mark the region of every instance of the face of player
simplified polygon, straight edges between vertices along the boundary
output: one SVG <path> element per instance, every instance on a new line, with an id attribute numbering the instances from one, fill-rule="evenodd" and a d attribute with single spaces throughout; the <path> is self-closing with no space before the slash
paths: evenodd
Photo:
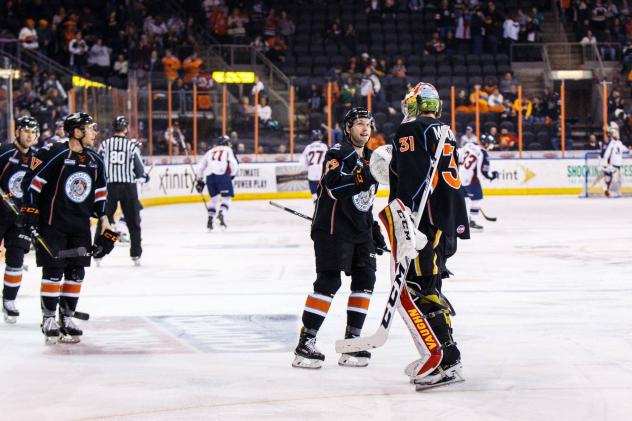
<path id="1" fill-rule="evenodd" d="M 38 133 L 37 129 L 31 128 L 23 128 L 18 131 L 18 138 L 19 144 L 23 147 L 28 149 L 29 147 L 34 145 L 37 143 Z"/>
<path id="2" fill-rule="evenodd" d="M 94 144 L 98 131 L 96 125 L 97 124 L 92 124 L 84 126 L 84 130 L 83 137 L 81 140 L 82 145 L 85 147 L 92 147 Z"/>
<path id="3" fill-rule="evenodd" d="M 349 131 L 350 136 L 353 144 L 358 147 L 364 147 L 369 140 L 371 135 L 371 123 L 370 119 L 364 118 L 356 119 Z"/>

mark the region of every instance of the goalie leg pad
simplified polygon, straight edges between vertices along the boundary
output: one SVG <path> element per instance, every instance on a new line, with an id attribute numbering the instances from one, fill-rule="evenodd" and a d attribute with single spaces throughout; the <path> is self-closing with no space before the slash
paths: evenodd
<path id="1" fill-rule="evenodd" d="M 384 208 L 378 215 L 386 230 L 390 242 L 392 255 L 396 262 L 401 262 L 407 257 L 410 259 L 416 258 L 417 254 L 414 223 L 409 212 L 404 205 L 399 199 L 395 199 Z"/>

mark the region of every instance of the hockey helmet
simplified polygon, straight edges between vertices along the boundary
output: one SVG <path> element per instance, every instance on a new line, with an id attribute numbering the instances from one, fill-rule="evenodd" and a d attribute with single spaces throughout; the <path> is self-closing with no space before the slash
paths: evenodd
<path id="1" fill-rule="evenodd" d="M 372 131 L 373 132 L 376 130 L 375 125 L 375 121 L 371 112 L 362 107 L 354 107 L 346 113 L 343 123 L 343 128 L 345 136 L 347 137 L 349 136 L 349 132 L 355 121 L 362 118 L 369 119 Z"/>
<path id="2" fill-rule="evenodd" d="M 489 133 L 488 133 L 481 135 L 481 142 L 482 146 L 486 148 L 488 150 L 493 150 L 496 146 L 497 144 L 495 139 L 494 136 Z"/>
<path id="3" fill-rule="evenodd" d="M 15 124 L 15 130 L 26 129 L 34 129 L 39 136 L 39 125 L 38 121 L 34 118 L 30 116 L 22 116 L 17 118 Z"/>
<path id="4" fill-rule="evenodd" d="M 216 145 L 218 146 L 222 146 L 229 145 L 230 143 L 230 137 L 225 135 L 220 135 L 216 140 Z"/>
<path id="5" fill-rule="evenodd" d="M 117 132 L 125 131 L 128 127 L 129 125 L 128 121 L 126 117 L 122 115 L 120 115 L 116 117 L 115 118 L 112 125 L 114 131 Z"/>
<path id="6" fill-rule="evenodd" d="M 72 136 L 74 133 L 74 129 L 79 129 L 83 130 L 85 126 L 95 125 L 94 119 L 90 115 L 86 113 L 81 112 L 77 112 L 68 115 L 64 120 L 63 129 L 67 136 Z"/>
<path id="7" fill-rule="evenodd" d="M 318 129 L 317 129 L 310 131 L 310 140 L 313 141 L 322 141 L 324 136 L 323 135 L 322 131 Z"/>
<path id="8" fill-rule="evenodd" d="M 407 93 L 401 104 L 402 112 L 406 119 L 413 118 L 422 113 L 434 113 L 437 119 L 441 116 L 442 103 L 436 89 L 432 84 L 420 82 Z"/>

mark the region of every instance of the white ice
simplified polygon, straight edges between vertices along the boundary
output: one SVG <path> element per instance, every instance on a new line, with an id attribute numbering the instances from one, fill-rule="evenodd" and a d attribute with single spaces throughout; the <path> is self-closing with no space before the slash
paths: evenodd
<path id="1" fill-rule="evenodd" d="M 258 201 L 232 203 L 228 232 L 204 232 L 206 217 L 201 203 L 150 208 L 143 212 L 144 255 L 141 267 L 132 267 L 128 248 L 119 247 L 97 267 L 88 268 L 78 310 L 91 313 L 91 321 L 79 323 L 85 332 L 81 344 L 46 346 L 39 328 L 39 271 L 31 254 L 25 261 L 29 265 L 17 303 L 22 315 L 15 326 L 0 322 L 0 419 L 5 420 L 230 420 L 234 419 L 335 420 L 627 420 L 632 419 L 632 202 L 628 199 L 613 200 L 566 197 L 488 197 L 484 209 L 498 218 L 496 223 L 481 221 L 486 230 L 459 244 L 459 253 L 448 262 L 455 276 L 444 283 L 444 291 L 456 309 L 455 337 L 461 349 L 466 382 L 424 392 L 415 392 L 402 370 L 417 354 L 399 315 L 386 346 L 375 350 L 369 368 L 338 367 L 333 343 L 344 334 L 348 280 L 336 297 L 317 341 L 326 358 L 323 370 L 301 370 L 290 367 L 305 298 L 316 276 L 308 222 Z M 387 256 L 378 259 L 378 282 L 364 332 L 376 329 L 389 286 Z M 305 213 L 312 213 L 309 200 L 280 201 Z"/>

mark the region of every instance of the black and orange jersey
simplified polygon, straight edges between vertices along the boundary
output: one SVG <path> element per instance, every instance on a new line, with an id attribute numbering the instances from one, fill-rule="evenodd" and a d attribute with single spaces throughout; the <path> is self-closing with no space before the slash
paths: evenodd
<path id="1" fill-rule="evenodd" d="M 323 164 L 323 173 L 317 190 L 318 196 L 312 226 L 312 231 L 324 231 L 345 241 L 353 243 L 363 243 L 372 240 L 372 226 L 373 222 L 372 209 L 374 199 L 378 187 L 377 183 L 357 185 L 353 170 L 357 165 L 364 165 L 354 148 L 349 142 L 345 141 L 332 147 L 326 152 Z M 364 151 L 364 159 L 368 161 L 372 152 L 365 146 Z"/>
<path id="2" fill-rule="evenodd" d="M 107 181 L 102 158 L 93 150 L 86 148 L 80 153 L 72 151 L 66 143 L 54 143 L 41 148 L 31 159 L 29 169 L 25 175 L 22 184 L 24 195 L 23 204 L 40 209 L 39 224 L 53 226 L 63 232 L 73 232 L 90 229 L 90 217 L 102 217 L 105 213 L 105 206 L 107 195 Z"/>
<path id="3" fill-rule="evenodd" d="M 29 167 L 30 161 L 33 154 L 33 149 L 31 148 L 24 154 L 13 144 L 4 144 L 0 146 L 0 185 L 3 191 L 7 193 L 12 199 L 15 204 L 19 207 L 23 196 L 23 192 L 21 187 L 22 181 Z M 0 206 L 0 223 L 4 222 L 6 219 L 13 220 L 15 216 L 10 211 L 6 210 L 4 206 Z"/>
<path id="4" fill-rule="evenodd" d="M 418 211 L 425 187 L 431 176 L 436 149 L 442 136 L 446 138 L 435 176 L 431 181 L 433 188 L 423 211 L 421 227 L 429 224 L 441 230 L 445 235 L 465 239 L 469 238 L 469 227 L 465 201 L 458 170 L 458 159 L 456 139 L 448 126 L 436 119 L 429 117 L 419 117 L 411 121 L 402 123 L 395 134 L 394 141 L 390 177 L 390 191 L 389 202 L 397 198 L 414 212 Z"/>

